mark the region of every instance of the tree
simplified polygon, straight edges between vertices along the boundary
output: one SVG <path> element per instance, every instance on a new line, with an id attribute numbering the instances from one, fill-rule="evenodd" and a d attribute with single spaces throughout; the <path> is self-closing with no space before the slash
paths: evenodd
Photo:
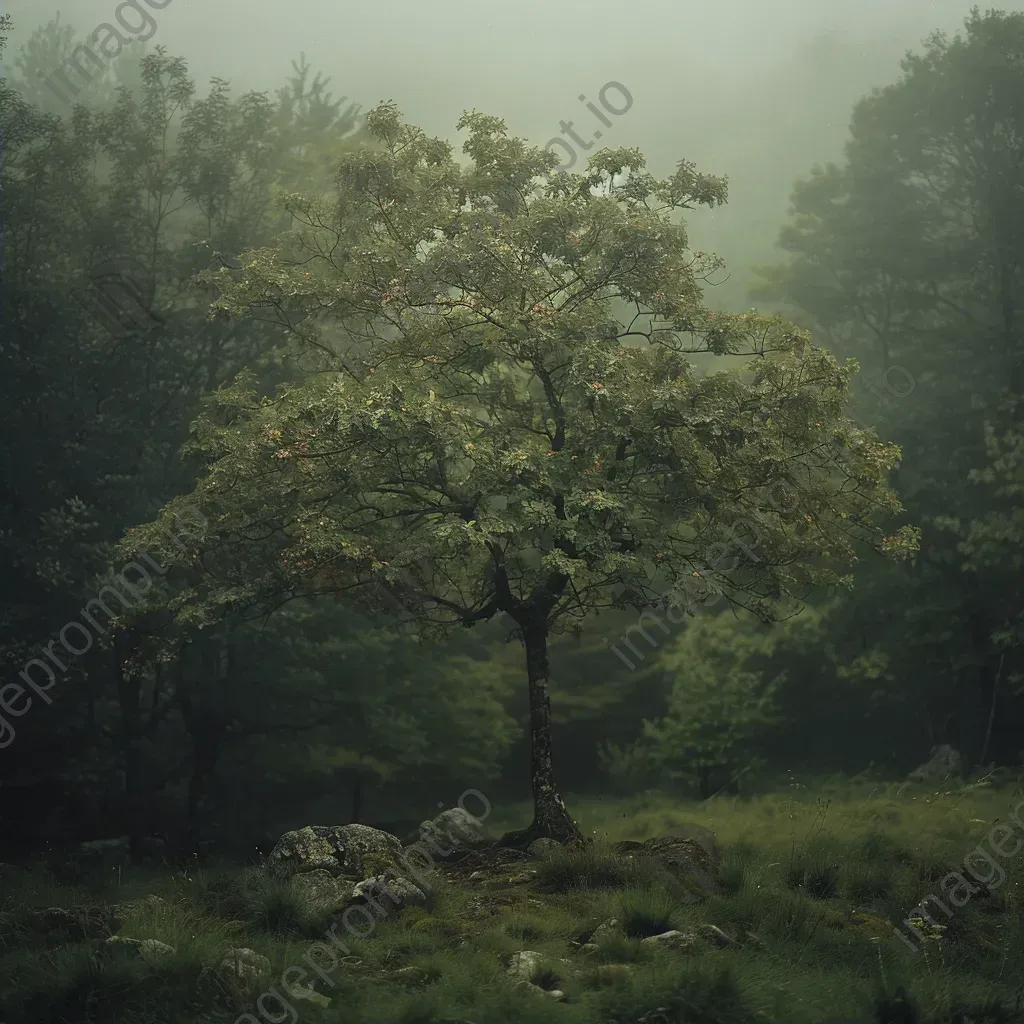
<path id="1" fill-rule="evenodd" d="M 787 676 L 784 669 L 769 673 L 750 664 L 754 659 L 771 659 L 778 636 L 759 629 L 756 621 L 739 622 L 728 613 L 698 617 L 686 627 L 682 635 L 663 652 L 658 661 L 673 683 L 663 717 L 645 721 L 639 741 L 624 750 L 613 745 L 606 748 L 606 766 L 613 775 L 624 771 L 660 785 L 677 780 L 695 781 L 702 800 L 711 796 L 716 771 L 727 771 L 723 781 L 731 781 L 757 764 L 755 749 L 777 719 L 776 697 Z"/>
<path id="2" fill-rule="evenodd" d="M 217 252 L 271 239 L 283 226 L 270 199 L 274 187 L 303 188 L 323 172 L 302 174 L 290 152 L 305 145 L 314 152 L 360 143 L 348 109 L 329 121 L 330 98 L 320 95 L 315 124 L 307 118 L 308 90 L 291 85 L 289 106 L 256 92 L 232 99 L 219 82 L 205 99 L 196 95 L 184 62 L 157 50 L 120 78 L 142 84 L 110 94 L 112 108 L 96 110 L 104 94 L 88 92 L 72 117 L 40 112 L 19 93 L 21 79 L 0 80 L 0 111 L 3 273 L 0 282 L 0 390 L 5 420 L 0 446 L 0 547 L 3 553 L 0 661 L 8 678 L 15 679 L 99 593 L 110 604 L 80 656 L 63 656 L 59 640 L 52 707 L 36 696 L 32 713 L 17 721 L 17 741 L 0 762 L 0 778 L 6 786 L 34 785 L 61 777 L 78 792 L 102 793 L 102 804 L 121 823 L 138 821 L 179 773 L 182 702 L 175 700 L 173 664 L 143 666 L 120 656 L 143 644 L 143 634 L 117 636 L 124 599 L 109 597 L 122 566 L 110 547 L 129 524 L 154 514 L 168 497 L 192 485 L 192 467 L 176 457 L 204 393 L 249 367 L 269 386 L 291 373 L 277 329 L 206 319 L 206 295 L 189 280 Z M 118 330 L 101 314 L 104 300 L 117 300 L 93 276 L 98 263 L 124 258 L 153 317 Z M 81 816 L 87 829 L 115 827 L 97 812 Z"/>
<path id="3" fill-rule="evenodd" d="M 38 25 L 16 53 L 10 84 L 25 100 L 41 112 L 69 117 L 75 104 L 92 110 L 112 108 L 116 101 L 118 86 L 126 86 L 134 90 L 140 87 L 139 65 L 146 52 L 146 43 L 134 38 L 118 50 L 117 56 L 105 63 L 94 54 L 95 47 L 70 24 L 60 24 L 60 12 L 46 24 Z M 82 46 L 93 52 L 93 59 L 83 52 L 75 53 Z M 65 73 L 63 80 L 58 76 L 63 68 Z"/>
<path id="4" fill-rule="evenodd" d="M 736 554 L 717 586 L 763 618 L 809 585 L 839 581 L 860 540 L 897 553 L 913 549 L 912 531 L 885 538 L 876 518 L 901 507 L 885 482 L 900 453 L 843 418 L 853 365 L 841 366 L 777 316 L 713 314 L 702 306 L 697 276 L 708 259 L 692 252 L 675 211 L 725 202 L 726 184 L 683 161 L 668 180 L 654 180 L 637 150 L 604 151 L 591 157 L 587 173 L 540 180 L 557 158 L 507 135 L 503 121 L 472 111 L 462 116 L 469 167 L 458 165 L 448 144 L 402 122 L 395 105 L 384 102 L 367 115 L 366 127 L 380 145 L 342 158 L 333 201 L 288 195 L 285 206 L 302 227 L 284 246 L 243 252 L 240 267 L 206 275 L 221 288 L 216 313 L 274 318 L 319 371 L 268 396 L 245 374 L 217 394 L 187 449 L 207 465 L 192 493 L 175 499 L 124 544 L 126 553 L 142 546 L 178 562 L 188 581 L 170 604 L 180 621 L 204 625 L 246 607 L 268 609 L 295 597 L 336 593 L 376 606 L 387 592 L 426 637 L 506 616 L 524 646 L 530 710 L 533 823 L 504 841 L 522 845 L 541 835 L 568 842 L 582 839 L 557 787 L 551 750 L 548 639 L 602 606 L 644 608 L 689 581 L 715 545 L 732 555 L 740 526 L 757 530 L 758 546 Z M 182 552 L 169 548 L 160 527 L 186 509 L 203 515 L 211 528 Z M 698 375 L 686 356 L 701 352 L 743 359 L 740 369 Z M 634 311 L 624 325 L 612 315 L 615 302 Z"/>
<path id="5" fill-rule="evenodd" d="M 999 521 L 1013 522 L 1019 515 L 1019 496 L 1009 487 L 973 487 L 970 482 L 994 469 L 985 439 L 1018 435 L 1024 389 L 1024 119 L 1024 14 L 973 10 L 957 35 L 932 34 L 921 53 L 907 55 L 899 81 L 864 98 L 854 110 L 844 164 L 817 168 L 793 190 L 792 221 L 780 234 L 787 261 L 763 272 L 767 284 L 754 294 L 783 303 L 839 355 L 861 360 L 869 390 L 861 393 L 853 411 L 900 445 L 905 461 L 894 481 L 923 534 L 921 556 L 910 569 L 872 566 L 861 580 L 844 619 L 859 621 L 886 654 L 893 673 L 919 692 L 909 730 L 925 725 L 924 743 L 953 742 L 959 749 L 988 750 L 989 724 L 1002 681 L 1024 669 L 1020 651 L 1005 648 L 1007 624 L 1022 617 L 1013 533 L 992 528 Z M 996 718 L 1002 755 L 1016 757 L 1022 707 Z M 974 527 L 985 523 L 990 536 L 983 564 L 957 547 Z M 990 546 L 1001 535 L 1001 555 Z"/>

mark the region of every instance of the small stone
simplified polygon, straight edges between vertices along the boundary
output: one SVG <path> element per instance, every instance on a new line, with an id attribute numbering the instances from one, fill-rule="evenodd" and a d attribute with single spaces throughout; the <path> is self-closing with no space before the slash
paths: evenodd
<path id="1" fill-rule="evenodd" d="M 424 984 L 428 979 L 428 974 L 423 968 L 415 966 L 406 966 L 394 972 L 393 977 L 397 980 L 407 983 L 414 984 Z"/>
<path id="2" fill-rule="evenodd" d="M 506 884 L 512 885 L 525 884 L 534 880 L 538 874 L 537 870 L 533 869 L 527 869 L 509 877 Z"/>
<path id="3" fill-rule="evenodd" d="M 267 858 L 268 868 L 273 871 L 306 873 L 321 869 L 332 875 L 356 882 L 391 866 L 396 866 L 402 846 L 396 836 L 358 823 L 340 826 L 307 826 L 301 829 L 285 833 L 279 840 Z"/>
<path id="4" fill-rule="evenodd" d="M 609 939 L 620 937 L 623 933 L 618 920 L 613 918 L 607 920 L 597 927 L 591 936 L 588 944 L 598 944 Z"/>
<path id="5" fill-rule="evenodd" d="M 944 744 L 932 748 L 929 760 L 920 766 L 908 775 L 909 780 L 919 782 L 941 783 L 949 779 L 960 779 L 964 774 L 964 760 L 961 754 L 948 744 Z"/>
<path id="6" fill-rule="evenodd" d="M 84 858 L 100 860 L 124 860 L 128 858 L 130 842 L 128 836 L 113 838 L 87 841 L 79 843 L 78 848 L 79 854 Z"/>
<path id="7" fill-rule="evenodd" d="M 325 996 L 317 991 L 311 986 L 294 986 L 288 990 L 288 994 L 293 998 L 302 1001 L 310 1002 L 323 1008 L 329 1008 L 332 1001 L 330 997 Z"/>
<path id="8" fill-rule="evenodd" d="M 420 822 L 418 842 L 429 846 L 432 854 L 444 859 L 458 852 L 479 846 L 487 841 L 479 820 L 463 808 L 455 807 L 444 811 L 432 819 Z"/>
<path id="9" fill-rule="evenodd" d="M 379 920 L 391 913 L 400 911 L 412 906 L 426 907 L 429 901 L 426 893 L 404 877 L 398 876 L 391 878 L 382 875 L 366 879 L 355 886 L 351 892 L 354 899 L 372 906 Z"/>
<path id="10" fill-rule="evenodd" d="M 141 899 L 127 902 L 123 904 L 118 904 L 112 908 L 115 914 L 122 917 L 131 914 L 153 909 L 158 907 L 162 907 L 167 905 L 166 901 L 161 897 L 155 894 L 151 894 Z"/>
<path id="11" fill-rule="evenodd" d="M 718 927 L 712 924 L 706 923 L 697 926 L 697 932 L 703 938 L 723 948 L 734 944 L 734 940 Z"/>
<path id="12" fill-rule="evenodd" d="M 155 939 L 146 939 L 142 940 L 119 936 L 112 936 L 101 943 L 101 952 L 131 952 L 140 958 L 148 961 L 162 959 L 176 952 L 175 948 Z"/>
<path id="13" fill-rule="evenodd" d="M 548 990 L 532 982 L 520 980 L 516 983 L 516 987 L 521 987 L 527 989 L 535 994 L 547 997 L 551 996 L 555 996 L 556 1000 L 561 1000 L 565 998 L 564 993 L 556 989 Z"/>
<path id="14" fill-rule="evenodd" d="M 249 948 L 241 947 L 227 950 L 219 962 L 204 968 L 200 975 L 200 984 L 207 989 L 216 987 L 231 993 L 236 999 L 250 997 L 259 993 L 263 980 L 270 974 L 271 966 L 269 959 Z"/>
<path id="15" fill-rule="evenodd" d="M 673 930 L 649 937 L 642 940 L 643 945 L 654 945 L 679 949 L 689 949 L 696 945 L 698 940 L 696 935 L 692 933 L 684 933 L 678 930 Z"/>
<path id="16" fill-rule="evenodd" d="M 535 839 L 526 850 L 531 857 L 542 860 L 546 859 L 556 853 L 563 848 L 557 841 L 546 837 Z"/>
<path id="17" fill-rule="evenodd" d="M 291 885 L 305 902 L 311 906 L 330 910 L 342 908 L 352 898 L 354 886 L 352 882 L 336 877 L 327 869 L 319 868 L 292 876 Z"/>
<path id="18" fill-rule="evenodd" d="M 542 955 L 536 951 L 527 950 L 514 953 L 506 973 L 530 982 L 539 970 L 542 959 Z"/>

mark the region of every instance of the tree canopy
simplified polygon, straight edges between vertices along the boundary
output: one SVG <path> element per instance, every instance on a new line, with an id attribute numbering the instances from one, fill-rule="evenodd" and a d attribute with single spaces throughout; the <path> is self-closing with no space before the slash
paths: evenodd
<path id="1" fill-rule="evenodd" d="M 459 165 L 447 144 L 403 122 L 395 105 L 385 102 L 368 114 L 365 128 L 379 145 L 343 156 L 330 199 L 290 194 L 284 206 L 300 227 L 276 245 L 242 252 L 239 266 L 201 275 L 221 290 L 211 313 L 273 321 L 310 361 L 308 378 L 264 394 L 250 373 L 218 391 L 195 426 L 189 451 L 207 465 L 192 493 L 172 500 L 155 523 L 136 529 L 126 550 L 142 546 L 189 567 L 189 582 L 171 602 L 182 622 L 208 623 L 247 607 L 269 608 L 299 596 L 342 594 L 374 602 L 388 592 L 429 635 L 507 614 L 524 643 L 530 687 L 535 821 L 525 835 L 576 835 L 555 784 L 551 763 L 547 637 L 598 607 L 643 607 L 682 594 L 714 549 L 717 583 L 730 599 L 768 619 L 811 584 L 839 582 L 862 542 L 899 554 L 914 549 L 912 529 L 886 536 L 878 520 L 902 508 L 885 480 L 900 451 L 847 421 L 844 412 L 855 363 L 841 364 L 776 315 L 710 313 L 702 304 L 698 277 L 710 258 L 692 250 L 676 212 L 726 201 L 726 183 L 682 161 L 670 179 L 653 179 L 637 150 L 606 150 L 591 157 L 586 173 L 541 180 L 556 158 L 507 134 L 502 120 L 471 111 L 462 117 L 468 166 Z M 159 531 L 186 508 L 201 512 L 212 528 L 183 554 L 169 549 Z M 698 374 L 688 356 L 700 353 L 737 358 L 737 369 Z M 745 523 L 757 530 L 757 549 L 736 543 L 736 529 Z"/>

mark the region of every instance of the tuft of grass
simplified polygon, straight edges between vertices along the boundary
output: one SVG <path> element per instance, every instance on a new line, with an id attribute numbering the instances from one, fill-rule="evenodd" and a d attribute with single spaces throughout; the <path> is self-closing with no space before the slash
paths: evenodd
<path id="1" fill-rule="evenodd" d="M 633 1024 L 637 1021 L 658 1022 L 684 1022 L 688 1024 L 756 1024 L 764 1020 L 741 994 L 739 984 L 731 968 L 718 965 L 700 965 L 679 975 L 641 979 L 602 990 L 597 998 L 601 1016 L 596 1018 L 607 1024 Z"/>
<path id="2" fill-rule="evenodd" d="M 580 890 L 617 889 L 652 882 L 656 876 L 640 860 L 629 860 L 614 853 L 603 844 L 596 843 L 581 850 L 557 850 L 539 865 L 535 886 L 538 891 L 550 893 L 567 893 Z"/>
<path id="3" fill-rule="evenodd" d="M 626 935 L 631 938 L 644 938 L 660 934 L 675 929 L 678 904 L 664 889 L 647 887 L 641 888 L 635 887 L 627 890 L 620 896 L 617 916 Z"/>
<path id="4" fill-rule="evenodd" d="M 839 870 L 838 885 L 840 893 L 855 904 L 870 903 L 884 898 L 896 890 L 898 869 L 895 865 L 878 860 L 867 862 L 856 859 L 851 859 L 841 865 Z"/>
<path id="5" fill-rule="evenodd" d="M 796 858 L 788 865 L 785 876 L 787 885 L 792 889 L 802 889 L 809 895 L 816 899 L 834 899 L 839 893 L 839 865 L 830 855 L 803 855 Z"/>

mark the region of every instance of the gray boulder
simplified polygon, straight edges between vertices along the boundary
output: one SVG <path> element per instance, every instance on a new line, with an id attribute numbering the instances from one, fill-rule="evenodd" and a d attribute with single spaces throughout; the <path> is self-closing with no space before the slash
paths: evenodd
<path id="1" fill-rule="evenodd" d="M 698 939 L 694 932 L 682 932 L 678 930 L 672 930 L 642 939 L 642 945 L 661 948 L 670 948 L 676 950 L 689 950 L 698 944 Z"/>
<path id="2" fill-rule="evenodd" d="M 296 874 L 291 878 L 291 885 L 309 906 L 331 910 L 342 908 L 350 902 L 353 895 L 354 883 L 350 880 L 334 876 L 329 870 L 317 868 L 310 871 Z"/>
<path id="3" fill-rule="evenodd" d="M 442 812 L 434 818 L 420 823 L 418 841 L 427 845 L 433 854 L 442 858 L 483 845 L 487 840 L 479 820 L 460 807 L 453 807 Z"/>
<path id="4" fill-rule="evenodd" d="M 644 864 L 684 903 L 699 903 L 711 895 L 719 895 L 724 891 L 717 876 L 719 864 L 716 846 L 714 853 L 709 852 L 707 841 L 673 835 L 652 838 L 644 841 L 622 841 L 612 846 L 614 852 Z"/>
<path id="5" fill-rule="evenodd" d="M 596 928 L 588 940 L 588 944 L 599 944 L 603 942 L 624 936 L 624 931 L 619 921 L 614 918 L 606 920 Z"/>
<path id="6" fill-rule="evenodd" d="M 143 913 L 156 911 L 160 908 L 164 908 L 168 905 L 163 898 L 153 893 L 141 899 L 114 905 L 111 909 L 117 916 L 122 918 Z"/>
<path id="7" fill-rule="evenodd" d="M 320 869 L 335 877 L 359 881 L 380 873 L 387 868 L 395 866 L 401 851 L 401 844 L 394 835 L 364 825 L 351 824 L 338 826 L 309 826 L 286 833 L 280 838 L 267 858 L 268 869 L 285 873 L 305 873 Z"/>
<path id="8" fill-rule="evenodd" d="M 128 835 L 120 837 L 92 840 L 79 843 L 76 849 L 77 854 L 83 861 L 104 864 L 125 864 L 129 861 L 130 841 Z M 158 836 L 149 836 L 140 838 L 139 851 L 144 858 L 158 858 L 164 856 L 167 851 L 166 842 Z"/>
<path id="9" fill-rule="evenodd" d="M 258 995 L 262 989 L 264 981 L 272 971 L 269 959 L 249 948 L 242 947 L 227 950 L 219 962 L 204 967 L 199 978 L 200 987 L 208 992 L 228 994 L 234 1001 L 244 1001 Z"/>
<path id="10" fill-rule="evenodd" d="M 940 783 L 948 779 L 957 779 L 963 777 L 965 768 L 962 756 L 951 745 L 944 744 L 932 748 L 929 760 L 910 773 L 907 779 L 917 782 L 933 782 Z"/>
<path id="11" fill-rule="evenodd" d="M 175 953 L 175 948 L 156 939 L 140 939 L 118 936 L 112 936 L 100 944 L 99 950 L 100 954 L 109 954 L 128 953 L 140 959 L 151 962 L 160 960 Z"/>
<path id="12" fill-rule="evenodd" d="M 670 837 L 683 838 L 697 843 L 705 850 L 713 864 L 718 864 L 721 859 L 721 853 L 717 842 L 717 838 L 712 830 L 695 823 L 680 823 L 672 828 L 667 834 Z"/>
<path id="13" fill-rule="evenodd" d="M 704 942 L 722 948 L 733 945 L 733 941 L 728 935 L 715 925 L 704 923 L 684 931 L 672 930 L 643 939 L 642 944 L 647 946 L 690 951 Z"/>
<path id="14" fill-rule="evenodd" d="M 565 993 L 556 987 L 560 979 L 557 972 L 553 970 L 549 961 L 536 951 L 526 950 L 513 954 L 506 973 L 518 985 L 537 993 L 561 1002 L 565 999 Z"/>
<path id="15" fill-rule="evenodd" d="M 541 837 L 533 841 L 527 849 L 527 853 L 535 859 L 544 860 L 563 849 L 562 844 L 550 838 Z"/>
<path id="16" fill-rule="evenodd" d="M 357 884 L 353 890 L 353 900 L 372 906 L 376 916 L 380 919 L 392 913 L 397 913 L 411 906 L 428 907 L 431 901 L 428 893 L 404 877 L 379 875 L 365 880 Z"/>

